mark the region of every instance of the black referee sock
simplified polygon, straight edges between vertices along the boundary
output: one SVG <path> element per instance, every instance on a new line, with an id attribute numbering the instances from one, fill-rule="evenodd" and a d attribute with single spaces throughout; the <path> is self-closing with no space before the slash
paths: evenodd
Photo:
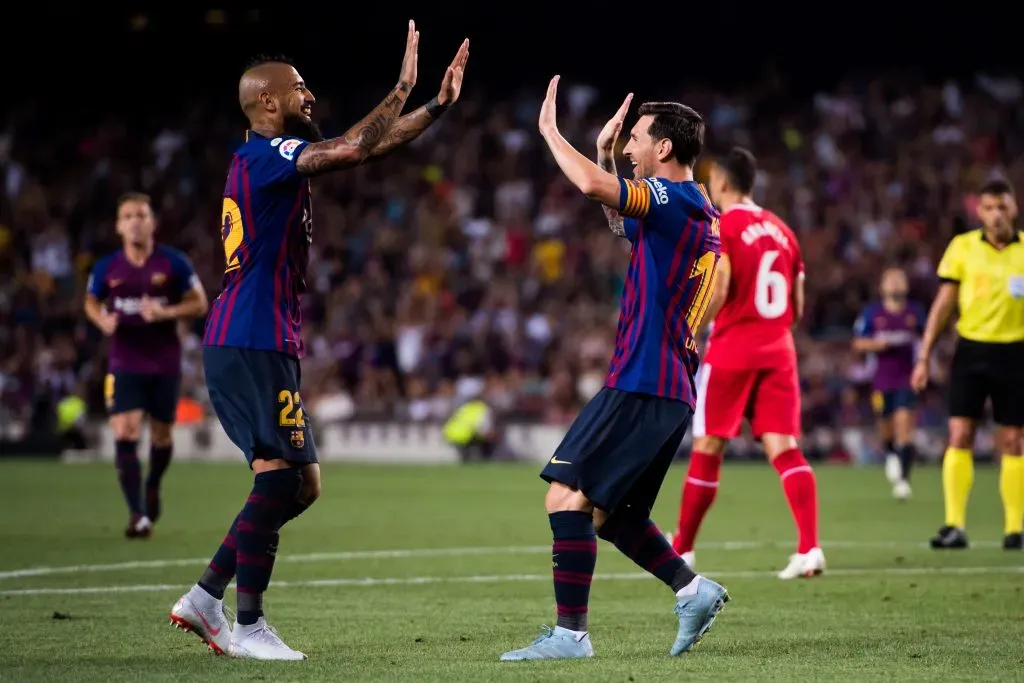
<path id="1" fill-rule="evenodd" d="M 904 480 L 909 482 L 911 471 L 916 454 L 916 450 L 913 444 L 906 444 L 899 447 L 897 451 L 901 467 L 903 481 Z"/>

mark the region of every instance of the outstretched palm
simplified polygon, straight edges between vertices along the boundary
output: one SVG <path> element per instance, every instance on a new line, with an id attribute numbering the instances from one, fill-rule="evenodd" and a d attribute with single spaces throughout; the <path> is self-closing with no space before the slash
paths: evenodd
<path id="1" fill-rule="evenodd" d="M 623 126 L 625 117 L 628 112 L 629 106 L 633 97 L 633 93 L 629 93 L 615 114 L 604 126 L 598 135 L 597 142 L 598 149 L 608 152 L 612 150 L 621 131 Z"/>
<path id="2" fill-rule="evenodd" d="M 463 42 L 451 64 L 446 70 L 437 99 L 440 104 L 445 105 L 453 104 L 460 96 L 464 73 L 469 54 L 469 41 L 467 37 Z"/>

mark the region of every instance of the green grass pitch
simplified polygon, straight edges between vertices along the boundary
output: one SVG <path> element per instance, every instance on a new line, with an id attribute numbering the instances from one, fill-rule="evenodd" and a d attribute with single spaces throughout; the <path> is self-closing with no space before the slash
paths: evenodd
<path id="1" fill-rule="evenodd" d="M 174 601 L 198 576 L 248 492 L 250 477 L 243 464 L 173 464 L 165 485 L 164 517 L 150 541 L 126 541 L 121 535 L 126 518 L 111 464 L 73 464 L 0 462 L 0 680 L 23 681 L 624 681 L 687 680 L 1024 681 L 1024 555 L 1001 551 L 1002 517 L 994 469 L 978 468 L 970 512 L 971 550 L 938 554 L 924 545 L 942 519 L 939 471 L 922 468 L 915 476 L 915 497 L 905 505 L 892 500 L 881 470 L 818 468 L 822 535 L 830 572 L 817 580 L 782 582 L 773 577 L 792 550 L 793 527 L 775 473 L 765 465 L 725 466 L 720 495 L 702 531 L 697 568 L 728 586 L 733 598 L 700 648 L 680 659 L 667 656 L 676 629 L 672 594 L 602 542 L 591 602 L 591 631 L 597 657 L 583 662 L 498 663 L 499 653 L 528 643 L 553 617 L 548 527 L 535 466 L 420 467 L 324 466 L 324 497 L 283 532 L 273 585 L 266 597 L 267 615 L 288 643 L 310 656 L 301 663 L 255 663 L 214 656 L 195 636 L 171 629 L 166 616 Z M 665 530 L 673 529 L 683 468 L 671 471 L 654 517 Z"/>

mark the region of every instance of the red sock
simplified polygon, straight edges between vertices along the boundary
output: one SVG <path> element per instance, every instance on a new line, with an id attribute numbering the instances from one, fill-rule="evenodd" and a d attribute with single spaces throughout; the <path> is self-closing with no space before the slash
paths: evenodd
<path id="1" fill-rule="evenodd" d="M 683 485 L 677 532 L 673 538 L 673 546 L 677 553 L 689 552 L 693 550 L 696 536 L 703 520 L 714 500 L 718 490 L 720 470 L 722 460 L 721 456 L 695 451 L 691 453 L 688 471 Z"/>
<path id="2" fill-rule="evenodd" d="M 799 449 L 794 448 L 783 452 L 771 462 L 779 474 L 784 492 L 798 530 L 798 553 L 805 553 L 819 545 L 818 534 L 818 514 L 816 480 L 812 469 Z"/>

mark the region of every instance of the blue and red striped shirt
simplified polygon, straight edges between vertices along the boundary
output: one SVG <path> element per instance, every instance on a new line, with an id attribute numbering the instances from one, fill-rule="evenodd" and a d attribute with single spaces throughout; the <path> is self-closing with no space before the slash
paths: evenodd
<path id="1" fill-rule="evenodd" d="M 624 218 L 626 236 L 632 245 L 629 267 L 623 291 L 615 348 L 604 385 L 620 390 L 674 399 L 695 405 L 694 379 L 699 359 L 693 333 L 710 303 L 721 247 L 718 223 L 719 214 L 701 185 L 693 181 L 673 182 L 662 178 L 620 179 L 620 213 Z"/>
<path id="2" fill-rule="evenodd" d="M 312 232 L 312 213 L 309 180 L 298 172 L 295 162 L 307 142 L 293 137 L 266 138 L 249 130 L 244 144 L 235 152 L 224 191 L 221 231 L 226 260 L 222 291 L 210 308 L 203 341 L 204 345 L 277 351 L 295 357 L 302 357 L 304 353 L 301 331 L 300 295 L 306 290 L 305 278 Z"/>

